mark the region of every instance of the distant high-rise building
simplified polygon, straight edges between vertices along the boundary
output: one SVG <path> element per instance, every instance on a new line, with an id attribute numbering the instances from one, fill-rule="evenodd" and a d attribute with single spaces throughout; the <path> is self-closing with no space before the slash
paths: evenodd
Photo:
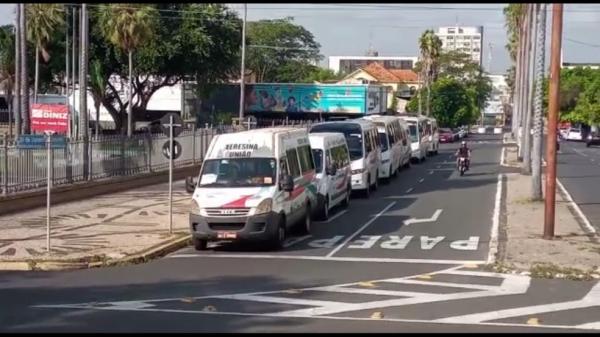
<path id="1" fill-rule="evenodd" d="M 452 27 L 439 27 L 436 35 L 442 40 L 442 49 L 445 51 L 456 50 L 471 55 L 472 60 L 482 66 L 483 26 L 469 27 L 454 26 Z"/>
<path id="2" fill-rule="evenodd" d="M 377 62 L 386 68 L 389 69 L 412 70 L 419 58 L 415 57 L 389 56 L 379 56 L 375 52 L 371 53 L 377 55 L 363 56 L 329 56 L 329 69 L 333 70 L 336 73 L 340 71 L 347 74 L 364 67 L 373 62 Z"/>

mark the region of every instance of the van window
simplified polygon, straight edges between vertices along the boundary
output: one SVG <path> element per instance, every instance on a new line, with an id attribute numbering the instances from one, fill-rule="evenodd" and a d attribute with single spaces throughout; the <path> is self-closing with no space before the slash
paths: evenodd
<path id="1" fill-rule="evenodd" d="M 290 149 L 292 150 L 287 150 L 286 152 L 288 167 L 290 171 L 290 175 L 292 175 L 292 177 L 297 178 L 301 176 L 301 172 L 298 160 L 297 152 L 296 149 Z"/>
<path id="2" fill-rule="evenodd" d="M 409 127 L 409 131 L 411 142 L 416 143 L 414 142 L 418 142 L 417 125 L 415 124 L 410 124 Z"/>
<path id="3" fill-rule="evenodd" d="M 319 149 L 314 149 L 313 147 L 312 152 L 312 153 L 316 170 L 316 172 L 321 173 L 323 169 L 323 150 Z"/>
<path id="4" fill-rule="evenodd" d="M 340 145 L 331 149 L 332 162 L 334 166 L 337 169 L 341 168 L 349 164 L 348 161 L 348 154 L 345 146 L 341 145 Z"/>
<path id="5" fill-rule="evenodd" d="M 370 152 L 373 151 L 373 141 L 371 136 L 371 132 L 366 132 L 365 135 L 365 146 L 366 152 Z"/>
<path id="6" fill-rule="evenodd" d="M 388 150 L 388 138 L 386 134 L 384 133 L 379 133 L 379 138 L 381 146 L 381 151 L 383 151 L 383 152 Z M 390 140 L 390 147 L 392 143 Z M 391 133 L 390 136 L 391 138 Z"/>
<path id="7" fill-rule="evenodd" d="M 395 134 L 395 130 L 393 124 L 391 124 L 386 127 L 389 145 L 392 146 L 395 144 L 396 140 Z"/>
<path id="8" fill-rule="evenodd" d="M 313 170 L 314 169 L 314 165 L 311 153 L 310 147 L 309 145 L 305 145 L 298 148 L 298 155 L 300 160 L 300 164 L 301 172 L 304 174 Z"/>

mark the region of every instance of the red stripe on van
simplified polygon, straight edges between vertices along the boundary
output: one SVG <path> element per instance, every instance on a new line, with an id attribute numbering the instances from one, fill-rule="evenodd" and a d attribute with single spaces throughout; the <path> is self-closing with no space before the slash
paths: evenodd
<path id="1" fill-rule="evenodd" d="M 248 199 L 253 196 L 251 195 L 246 195 L 248 196 L 243 196 L 239 199 L 237 199 L 221 206 L 221 208 L 244 208 L 247 200 Z"/>

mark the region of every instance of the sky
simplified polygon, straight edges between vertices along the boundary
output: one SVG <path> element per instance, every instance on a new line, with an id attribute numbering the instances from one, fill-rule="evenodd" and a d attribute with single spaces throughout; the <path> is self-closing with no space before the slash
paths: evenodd
<path id="1" fill-rule="evenodd" d="M 312 32 L 316 39 L 321 45 L 321 52 L 325 57 L 320 65 L 327 66 L 327 56 L 354 55 L 359 56 L 364 55 L 371 45 L 382 56 L 418 56 L 418 38 L 424 30 L 430 28 L 435 29 L 440 26 L 484 26 L 483 47 L 483 64 L 487 71 L 493 74 L 502 74 L 509 67 L 510 61 L 505 46 L 507 40 L 502 9 L 506 4 L 434 4 L 430 3 L 418 4 L 386 4 L 364 3 L 342 4 L 294 3 L 266 4 L 254 3 L 247 6 L 247 21 L 281 18 L 289 16 L 294 17 L 294 21 Z M 600 62 L 600 4 L 564 4 L 563 40 L 563 62 Z M 0 4 L 0 25 L 12 23 L 14 19 L 14 4 Z M 546 33 L 546 68 L 548 68 L 551 26 L 551 11 L 548 5 Z M 243 15 L 243 4 L 230 4 L 229 6 Z"/>

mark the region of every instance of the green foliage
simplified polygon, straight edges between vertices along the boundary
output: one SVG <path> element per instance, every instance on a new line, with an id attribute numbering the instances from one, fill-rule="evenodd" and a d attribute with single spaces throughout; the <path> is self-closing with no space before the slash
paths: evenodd
<path id="1" fill-rule="evenodd" d="M 336 81 L 341 80 L 344 76 L 343 74 L 339 73 L 336 74 L 333 70 L 319 67 L 314 67 L 310 73 L 305 77 L 301 79 L 301 83 L 311 83 L 315 82 Z"/>
<path id="2" fill-rule="evenodd" d="M 2 88 L 10 94 L 13 88 L 14 83 L 15 61 L 14 57 L 15 55 L 15 40 L 13 26 L 1 26 L 0 29 L 0 88 Z"/>
<path id="3" fill-rule="evenodd" d="M 38 47 L 45 62 L 48 62 L 50 55 L 46 47 L 54 35 L 57 28 L 64 25 L 64 5 L 60 4 L 44 3 L 25 4 L 27 27 L 27 39 Z"/>
<path id="4" fill-rule="evenodd" d="M 458 80 L 448 77 L 442 77 L 432 84 L 431 91 L 431 110 L 433 117 L 435 117 L 440 125 L 444 127 L 455 127 L 461 125 L 470 124 L 476 116 L 474 112 L 471 95 L 466 87 Z"/>
<path id="5" fill-rule="evenodd" d="M 264 20 L 248 23 L 247 38 L 247 66 L 256 76 L 257 82 L 277 82 L 281 83 L 295 81 L 310 75 L 310 69 L 315 69 L 313 63 L 323 58 L 319 53 L 320 44 L 316 42 L 312 33 L 301 26 L 293 23 L 293 18 L 289 17 L 284 19 Z M 290 75 L 298 75 L 301 77 L 294 77 Z"/>
<path id="6" fill-rule="evenodd" d="M 568 121 L 574 123 L 584 123 L 590 125 L 596 125 L 600 124 L 600 70 L 594 69 L 577 67 L 573 69 L 561 69 L 559 99 L 559 113 L 561 121 Z M 543 84 L 544 96 L 544 111 L 547 111 L 548 103 L 548 90 L 549 88 L 548 79 L 545 79 Z"/>

